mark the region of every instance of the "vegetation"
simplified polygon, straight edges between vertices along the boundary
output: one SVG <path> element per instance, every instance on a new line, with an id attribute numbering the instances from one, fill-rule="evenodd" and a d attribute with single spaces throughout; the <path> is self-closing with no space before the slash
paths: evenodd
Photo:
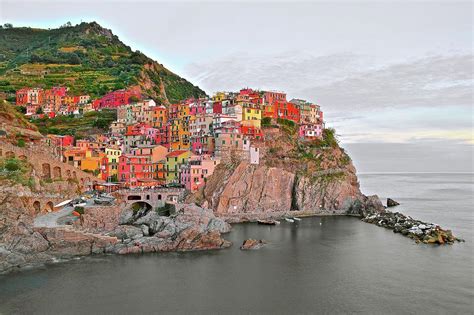
<path id="1" fill-rule="evenodd" d="M 12 105 L 8 102 L 0 100 L 0 122 L 4 122 L 12 126 L 16 127 L 30 129 L 35 131 L 37 127 L 30 123 L 21 112 L 21 111 L 16 109 L 16 107 Z"/>
<path id="2" fill-rule="evenodd" d="M 17 146 L 21 148 L 25 147 L 26 145 L 25 140 L 20 138 L 20 139 L 17 140 Z"/>
<path id="3" fill-rule="evenodd" d="M 271 117 L 264 117 L 263 119 L 262 117 L 261 123 L 262 127 L 267 127 L 271 126 Z"/>
<path id="4" fill-rule="evenodd" d="M 46 30 L 23 27 L 19 28 L 9 27 L 0 29 L 0 92 L 13 93 L 18 89 L 27 86 L 36 86 L 47 88 L 58 85 L 68 85 L 73 95 L 88 94 L 94 97 L 101 96 L 110 91 L 136 85 L 141 85 L 143 80 L 151 81 L 152 88 L 147 90 L 142 88 L 143 92 L 150 96 L 158 99 L 167 97 L 172 102 L 193 96 L 197 97 L 206 95 L 203 91 L 170 71 L 158 63 L 149 58 L 139 51 L 134 51 L 128 46 L 123 43 L 109 30 L 102 28 L 98 23 L 84 23 L 74 26 L 66 24 L 57 29 Z M 162 83 L 164 86 L 165 94 L 159 89 Z"/>
<path id="5" fill-rule="evenodd" d="M 338 140 L 337 138 L 335 129 L 331 128 L 327 128 L 323 130 L 323 146 L 333 147 L 333 148 L 338 146 Z"/>
<path id="6" fill-rule="evenodd" d="M 165 205 L 161 207 L 157 207 L 155 210 L 160 216 L 169 216 L 174 213 L 175 213 L 175 207 L 173 204 L 165 203 Z"/>
<path id="7" fill-rule="evenodd" d="M 32 123 L 36 125 L 39 131 L 43 134 L 71 135 L 79 137 L 84 137 L 88 135 L 92 132 L 102 131 L 106 131 L 109 127 L 112 121 L 116 120 L 117 117 L 116 110 L 109 109 L 105 109 L 100 111 L 94 111 L 85 113 L 82 117 L 77 118 L 72 115 L 66 116 L 57 116 L 51 119 L 47 118 L 32 120 Z"/>
<path id="8" fill-rule="evenodd" d="M 32 178 L 30 176 L 31 166 L 25 161 L 20 159 L 14 158 L 2 158 L 0 161 L 0 181 L 7 180 L 17 184 L 20 184 L 32 188 L 34 183 Z"/>
<path id="9" fill-rule="evenodd" d="M 277 122 L 280 126 L 281 129 L 285 132 L 290 135 L 294 135 L 296 134 L 298 129 L 298 125 L 293 121 L 285 119 L 278 118 L 277 121 Z"/>
<path id="10" fill-rule="evenodd" d="M 84 209 L 85 211 L 84 207 L 80 206 L 76 206 L 74 207 L 74 211 L 75 211 L 81 215 L 85 214 L 84 213 Z"/>

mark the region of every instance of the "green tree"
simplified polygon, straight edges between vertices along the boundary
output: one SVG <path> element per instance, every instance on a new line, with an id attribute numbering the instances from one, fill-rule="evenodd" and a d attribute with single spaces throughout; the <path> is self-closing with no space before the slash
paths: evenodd
<path id="1" fill-rule="evenodd" d="M 18 139 L 17 144 L 18 147 L 25 147 L 26 144 L 24 139 Z"/>

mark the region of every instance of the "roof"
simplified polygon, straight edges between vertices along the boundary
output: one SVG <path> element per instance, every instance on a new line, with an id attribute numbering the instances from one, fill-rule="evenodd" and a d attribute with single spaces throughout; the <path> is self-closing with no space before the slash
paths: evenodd
<path id="1" fill-rule="evenodd" d="M 170 153 L 165 156 L 167 157 L 177 157 L 185 153 L 190 152 L 191 151 L 183 150 L 179 150 L 171 152 Z"/>

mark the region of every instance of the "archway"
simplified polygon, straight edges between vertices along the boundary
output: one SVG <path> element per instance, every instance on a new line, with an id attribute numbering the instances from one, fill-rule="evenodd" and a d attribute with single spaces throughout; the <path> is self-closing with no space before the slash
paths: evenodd
<path id="1" fill-rule="evenodd" d="M 70 179 L 71 177 L 71 171 L 70 170 L 66 170 L 66 175 L 67 179 Z"/>
<path id="2" fill-rule="evenodd" d="M 9 151 L 5 153 L 5 157 L 8 158 L 13 158 L 15 157 L 15 153 L 11 151 Z"/>
<path id="3" fill-rule="evenodd" d="M 42 166 L 43 178 L 46 179 L 51 179 L 51 171 L 50 164 L 48 163 L 43 163 Z"/>
<path id="4" fill-rule="evenodd" d="M 131 204 L 131 208 L 133 212 L 135 219 L 137 219 L 145 215 L 150 211 L 152 210 L 152 208 L 151 204 L 142 201 L 138 201 Z"/>
<path id="5" fill-rule="evenodd" d="M 52 202 L 50 200 L 48 203 L 47 201 L 46 207 L 46 211 L 48 212 L 52 212 L 54 210 L 54 206 Z"/>
<path id="6" fill-rule="evenodd" d="M 21 160 L 26 161 L 27 159 L 28 158 L 24 155 L 20 155 L 19 158 Z"/>
<path id="7" fill-rule="evenodd" d="M 41 209 L 41 205 L 39 201 L 34 201 L 33 203 L 33 207 L 35 211 L 35 215 L 36 214 L 40 213 Z"/>
<path id="8" fill-rule="evenodd" d="M 61 179 L 61 168 L 58 166 L 57 166 L 53 168 L 53 178 L 56 179 Z"/>
<path id="9" fill-rule="evenodd" d="M 73 171 L 72 173 L 73 179 L 77 180 L 77 176 L 76 171 Z"/>

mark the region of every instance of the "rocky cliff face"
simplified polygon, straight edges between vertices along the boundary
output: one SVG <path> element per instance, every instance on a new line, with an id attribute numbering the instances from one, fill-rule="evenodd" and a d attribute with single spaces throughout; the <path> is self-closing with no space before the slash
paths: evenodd
<path id="1" fill-rule="evenodd" d="M 2 189 L 0 196 L 0 274 L 30 266 L 34 266 L 55 261 L 61 259 L 68 259 L 79 256 L 107 253 L 124 254 L 163 251 L 180 251 L 217 249 L 229 247 L 230 243 L 222 238 L 221 233 L 230 232 L 230 225 L 215 216 L 211 210 L 201 208 L 195 205 L 181 205 L 175 215 L 168 217 L 159 216 L 155 211 L 151 210 L 145 213 L 135 214 L 130 210 L 118 206 L 86 208 L 83 217 L 72 226 L 48 227 L 35 227 L 33 222 L 34 214 L 25 197 L 19 196 L 10 189 Z"/>
<path id="2" fill-rule="evenodd" d="M 316 213 L 332 213 L 332 211 L 350 211 L 354 213 L 359 210 L 354 210 L 356 206 L 363 209 L 369 206 L 380 212 L 383 208 L 381 201 L 375 202 L 376 198 L 368 198 L 361 193 L 354 166 L 345 152 L 335 143 L 328 145 L 321 143 L 299 143 L 294 136 L 282 131 L 272 129 L 265 132 L 265 142 L 260 144 L 261 158 L 259 165 L 251 165 L 246 160 L 236 164 L 229 161 L 218 166 L 213 174 L 208 180 L 203 190 L 194 195 L 190 199 L 214 210 L 216 214 L 224 216 L 228 215 L 256 213 L 268 214 L 274 212 L 284 212 L 290 210 L 306 211 Z"/>

